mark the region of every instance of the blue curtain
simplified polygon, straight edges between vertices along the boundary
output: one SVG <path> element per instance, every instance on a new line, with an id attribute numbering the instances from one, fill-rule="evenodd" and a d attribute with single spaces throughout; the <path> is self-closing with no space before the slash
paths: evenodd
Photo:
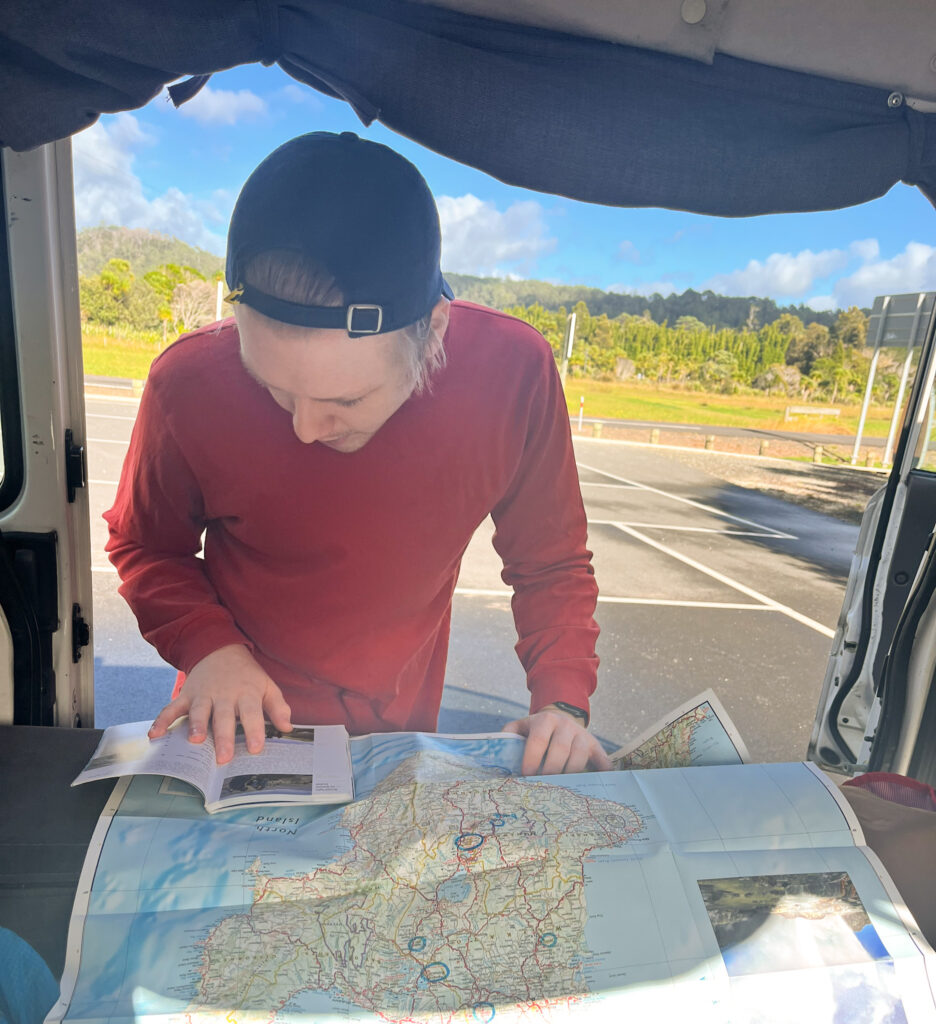
<path id="1" fill-rule="evenodd" d="M 657 206 L 730 216 L 836 208 L 874 199 L 900 180 L 919 186 L 931 201 L 936 197 L 936 115 L 915 111 L 897 94 L 718 56 L 711 65 L 646 50 L 487 20 L 401 0 L 359 0 L 347 4 L 314 0 L 162 0 L 156 10 L 148 0 L 101 4 L 96 0 L 19 0 L 0 9 L 0 141 L 19 150 L 71 134 L 105 112 L 141 107 L 167 83 L 186 75 L 201 76 L 245 62 L 276 62 L 299 81 L 348 101 L 366 123 L 375 119 L 426 146 L 518 186 L 612 206 Z M 177 101 L 198 90 L 202 77 L 176 91 Z"/>

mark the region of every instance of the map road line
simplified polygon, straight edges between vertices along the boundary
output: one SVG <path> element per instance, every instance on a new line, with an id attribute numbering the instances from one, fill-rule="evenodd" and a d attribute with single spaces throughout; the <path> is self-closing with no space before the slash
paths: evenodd
<path id="1" fill-rule="evenodd" d="M 577 465 L 580 469 L 584 469 L 643 490 L 651 492 L 705 511 L 724 519 L 729 519 L 768 532 L 773 536 L 784 539 L 798 539 L 789 533 L 780 531 L 760 523 L 720 511 L 712 506 L 687 498 L 607 472 L 577 461 Z"/>
<path id="2" fill-rule="evenodd" d="M 617 528 L 659 551 L 670 556 L 724 584 L 758 601 L 770 609 L 777 611 L 829 638 L 833 638 L 835 634 L 833 630 L 788 606 L 781 603 L 671 548 L 656 541 L 634 529 L 621 523 L 616 523 Z"/>

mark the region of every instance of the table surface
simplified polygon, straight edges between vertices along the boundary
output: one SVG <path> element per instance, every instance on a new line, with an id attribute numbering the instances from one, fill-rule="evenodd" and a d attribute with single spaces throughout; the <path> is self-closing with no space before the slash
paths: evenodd
<path id="1" fill-rule="evenodd" d="M 70 784 L 87 762 L 101 737 L 101 730 L 0 725 L 0 924 L 26 940 L 44 959 L 56 977 L 62 975 L 71 910 L 86 850 L 99 816 L 113 788 L 113 780 L 85 784 L 71 789 Z"/>

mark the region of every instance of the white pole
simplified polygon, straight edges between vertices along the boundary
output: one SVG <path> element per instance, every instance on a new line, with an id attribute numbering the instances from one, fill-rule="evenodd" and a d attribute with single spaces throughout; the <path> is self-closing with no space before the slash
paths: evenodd
<path id="1" fill-rule="evenodd" d="M 915 342 L 925 299 L 927 293 L 920 293 L 908 342 L 907 353 L 901 375 L 896 402 L 889 429 L 882 466 L 889 466 L 891 462 L 898 424 L 900 419 L 901 409 L 909 374 Z"/>
<path id="2" fill-rule="evenodd" d="M 585 400 L 584 396 L 580 396 L 580 404 L 578 422 L 578 429 L 580 433 L 583 428 L 583 420 L 584 404 Z"/>
<path id="3" fill-rule="evenodd" d="M 880 351 L 880 342 L 883 338 L 885 322 L 887 317 L 887 312 L 890 301 L 890 296 L 886 296 L 883 301 L 877 333 L 874 344 L 874 349 L 860 415 L 851 461 L 851 465 L 856 465 L 859 457 L 863 431 L 869 405 L 873 382 Z"/>
<path id="4" fill-rule="evenodd" d="M 880 348 L 875 348 L 870 365 L 868 378 L 860 415 L 855 442 L 851 459 L 851 465 L 856 465 L 858 461 L 862 436 L 870 400 L 877 365 L 880 353 Z"/>
<path id="5" fill-rule="evenodd" d="M 218 322 L 222 317 L 222 310 L 224 290 L 223 281 L 219 279 L 217 283 L 216 319 Z"/>
<path id="6" fill-rule="evenodd" d="M 568 342 L 561 362 L 560 375 L 563 388 L 565 387 L 568 371 L 568 365 L 574 343 L 576 315 L 574 312 L 569 316 L 567 328 L 568 332 Z"/>

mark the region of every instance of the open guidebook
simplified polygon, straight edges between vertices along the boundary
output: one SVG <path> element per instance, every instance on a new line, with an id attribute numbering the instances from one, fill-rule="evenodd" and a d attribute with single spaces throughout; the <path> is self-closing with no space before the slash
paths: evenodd
<path id="1" fill-rule="evenodd" d="M 108 727 L 88 764 L 71 785 L 102 779 L 133 775 L 169 776 L 193 786 L 202 793 L 207 812 L 249 805 L 342 804 L 354 798 L 348 736 L 345 726 L 294 726 L 290 733 L 281 732 L 267 722 L 263 753 L 249 754 L 241 725 L 237 727 L 234 758 L 227 764 L 217 765 L 214 746 L 210 734 L 200 745 L 187 742 L 187 719 L 180 719 L 159 739 L 149 740 L 150 720 Z"/>

